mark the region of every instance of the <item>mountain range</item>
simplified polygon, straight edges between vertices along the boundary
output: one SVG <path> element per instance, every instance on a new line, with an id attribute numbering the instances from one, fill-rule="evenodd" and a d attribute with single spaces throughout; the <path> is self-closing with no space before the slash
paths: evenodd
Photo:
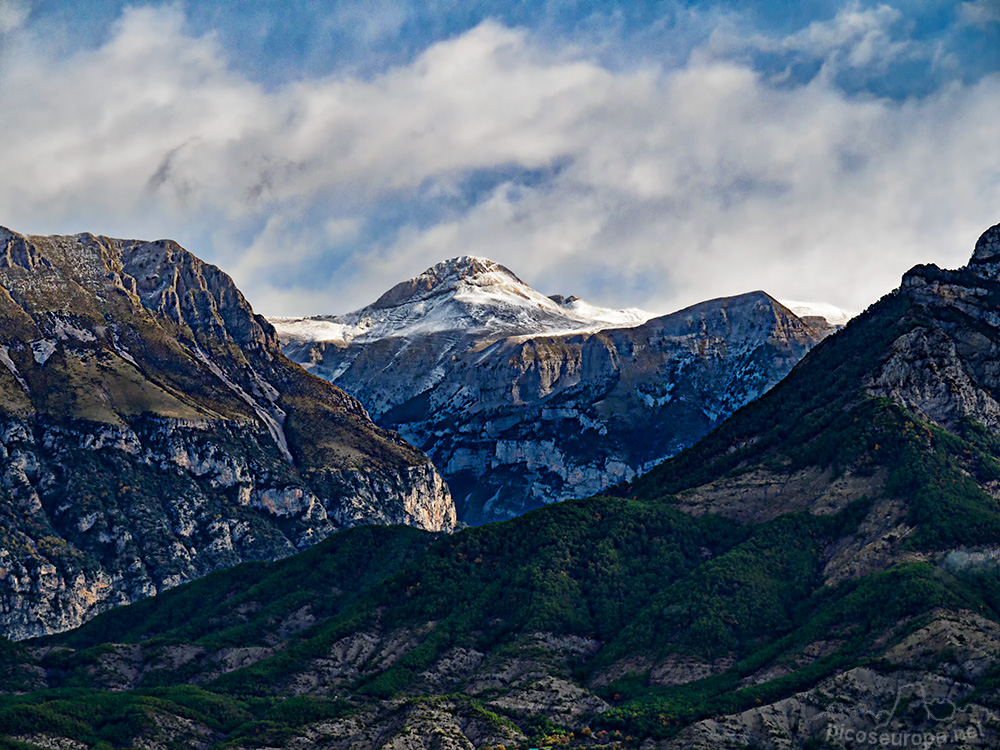
<path id="1" fill-rule="evenodd" d="M 920 265 L 906 273 L 899 288 L 815 346 L 782 381 L 675 457 L 594 497 L 551 504 L 512 520 L 442 534 L 406 525 L 348 528 L 285 560 L 241 564 L 99 616 L 74 631 L 19 643 L 0 641 L 0 746 L 12 748 L 457 748 L 604 747 L 670 750 L 713 748 L 996 747 L 1000 742 L 1000 337 L 1000 231 L 1000 224 L 983 233 L 967 266 L 955 271 Z"/>
<path id="2" fill-rule="evenodd" d="M 0 463 L 3 500 L 0 508 L 0 631 L 19 638 L 75 627 L 98 612 L 155 593 L 218 568 L 244 561 L 284 557 L 354 523 L 407 523 L 435 531 L 455 526 L 454 506 L 442 478 L 426 457 L 395 435 L 375 426 L 357 401 L 283 357 L 272 327 L 252 310 L 228 276 L 171 242 L 124 241 L 89 235 L 36 237 L 0 229 Z"/>
<path id="3" fill-rule="evenodd" d="M 373 304 L 350 314 L 299 319 L 271 319 L 287 356 L 357 397 L 380 425 L 395 430 L 430 456 L 448 480 L 462 522 L 474 524 L 509 518 L 551 502 L 586 496 L 633 477 L 695 442 L 737 409 L 780 381 L 811 347 L 838 327 L 805 306 L 803 319 L 762 291 L 710 301 L 661 317 L 637 309 L 613 310 L 593 306 L 576 297 L 544 296 L 493 260 L 466 256 L 445 261 L 390 289 Z"/>

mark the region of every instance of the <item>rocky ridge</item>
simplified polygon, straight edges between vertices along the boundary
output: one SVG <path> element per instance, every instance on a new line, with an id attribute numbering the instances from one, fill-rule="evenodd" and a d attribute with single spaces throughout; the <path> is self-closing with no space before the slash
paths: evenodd
<path id="1" fill-rule="evenodd" d="M 442 478 L 425 457 L 392 433 L 377 428 L 355 400 L 282 357 L 273 328 L 253 311 L 228 276 L 169 241 L 123 241 L 89 235 L 34 237 L 0 229 L 0 471 L 2 533 L 0 548 L 0 632 L 19 639 L 74 627 L 97 613 L 241 561 L 282 557 L 319 541 L 338 529 L 361 523 L 408 523 L 434 531 L 454 527 L 454 507 Z"/>

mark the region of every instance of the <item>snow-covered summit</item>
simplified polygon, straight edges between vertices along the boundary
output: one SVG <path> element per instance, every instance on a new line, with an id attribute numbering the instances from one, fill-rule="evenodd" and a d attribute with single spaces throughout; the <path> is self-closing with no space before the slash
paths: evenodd
<path id="1" fill-rule="evenodd" d="M 450 293 L 459 294 L 471 288 L 502 290 L 515 295 L 523 296 L 533 291 L 511 271 L 502 265 L 489 259 L 467 255 L 448 259 L 429 268 L 414 278 L 398 283 L 366 309 L 383 309 L 395 307 L 408 302 L 415 302 Z"/>
<path id="2" fill-rule="evenodd" d="M 308 318 L 271 318 L 281 340 L 288 342 L 320 341 L 346 344 L 393 337 L 403 337 L 452 332 L 494 339 L 506 336 L 557 334 L 637 326 L 654 316 L 636 308 L 619 310 L 596 307 L 577 298 L 548 297 L 528 286 L 507 268 L 491 260 L 474 256 L 461 256 L 441 262 L 413 278 L 397 284 L 369 306 L 340 316 L 319 316 Z"/>

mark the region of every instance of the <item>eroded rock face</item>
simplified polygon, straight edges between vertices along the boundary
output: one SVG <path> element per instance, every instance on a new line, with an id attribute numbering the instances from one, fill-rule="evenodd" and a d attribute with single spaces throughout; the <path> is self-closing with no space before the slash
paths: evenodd
<path id="1" fill-rule="evenodd" d="M 1000 229 L 993 227 L 981 237 L 969 266 L 955 271 L 945 271 L 933 266 L 918 266 L 906 274 L 899 292 L 911 300 L 926 323 L 907 332 L 893 343 L 889 357 L 867 383 L 868 394 L 886 397 L 952 431 L 959 430 L 968 419 L 995 431 L 1000 428 L 1000 323 L 1000 287 L 1000 258 L 996 257 Z"/>
<path id="2" fill-rule="evenodd" d="M 460 701 L 446 699 L 418 702 L 399 702 L 387 705 L 380 711 L 363 711 L 335 721 L 320 722 L 307 726 L 296 736 L 280 741 L 280 748 L 300 750 L 323 748 L 327 750 L 352 750 L 356 748 L 385 748 L 389 750 L 470 750 L 481 747 L 514 747 L 526 741 L 524 736 L 515 726 L 491 720 L 482 710 L 478 711 Z M 252 745 L 233 744 L 234 748 L 252 747 Z"/>
<path id="3" fill-rule="evenodd" d="M 954 428 L 966 417 L 973 417 L 986 426 L 996 428 L 1000 423 L 1000 406 L 992 395 L 980 388 L 970 375 L 957 350 L 956 342 L 942 329 L 920 329 L 909 332 L 893 344 L 891 356 L 868 387 L 869 393 L 889 398 L 939 424 Z M 986 352 L 992 348 L 987 341 Z"/>
<path id="4" fill-rule="evenodd" d="M 700 750 L 709 748 L 767 746 L 794 749 L 810 747 L 847 748 L 861 746 L 940 746 L 962 748 L 996 747 L 997 740 L 997 718 L 990 698 L 966 701 L 973 693 L 977 680 L 997 661 L 998 625 L 972 612 L 937 612 L 930 623 L 887 650 L 880 671 L 859 667 L 834 675 L 805 692 L 740 713 L 700 722 L 683 731 L 675 740 L 660 742 L 659 750 Z"/>
<path id="5" fill-rule="evenodd" d="M 488 653 L 462 647 L 446 650 L 420 674 L 412 691 L 366 706 L 342 719 L 305 725 L 274 747 L 293 748 L 322 747 L 330 748 L 377 747 L 433 748 L 448 747 L 473 748 L 524 743 L 525 736 L 509 716 L 547 716 L 564 726 L 581 729 L 596 715 L 608 709 L 608 703 L 572 678 L 573 666 L 601 649 L 598 641 L 543 631 L 524 635 L 514 646 Z M 418 629 L 360 630 L 334 642 L 325 654 L 308 661 L 279 688 L 289 695 L 331 697 L 349 692 L 352 685 L 398 663 L 434 633 L 435 622 Z M 198 665 L 199 684 L 266 659 L 277 651 L 260 647 L 208 649 L 191 645 L 159 644 L 116 644 L 109 646 L 89 672 L 95 685 L 121 690 L 139 688 L 145 678 L 159 670 Z M 154 747 L 152 737 L 140 736 L 131 741 L 134 747 Z"/>
<path id="6" fill-rule="evenodd" d="M 459 504 L 470 518 L 481 520 L 509 517 L 545 503 L 594 494 L 611 485 L 626 482 L 700 438 L 742 405 L 756 398 L 780 380 L 823 334 L 811 329 L 762 292 L 706 303 L 635 327 L 572 336 L 505 340 L 457 365 L 444 382 L 429 393 L 428 415 L 420 420 L 393 422 L 406 406 L 381 418 L 428 452 L 444 469 Z"/>
<path id="7" fill-rule="evenodd" d="M 394 434 L 376 427 L 358 402 L 290 362 L 280 353 L 273 328 L 253 311 L 227 276 L 173 243 L 112 240 L 95 236 L 26 237 L 0 230 L 0 546 L 0 633 L 19 639 L 74 627 L 98 613 L 239 561 L 282 558 L 348 526 L 367 523 L 406 523 L 437 532 L 455 527 L 454 507 L 443 479 L 426 457 Z"/>

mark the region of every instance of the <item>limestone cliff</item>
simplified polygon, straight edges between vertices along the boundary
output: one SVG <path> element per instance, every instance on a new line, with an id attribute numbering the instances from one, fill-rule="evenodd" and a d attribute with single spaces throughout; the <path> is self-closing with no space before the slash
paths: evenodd
<path id="1" fill-rule="evenodd" d="M 951 430 L 959 429 L 964 421 L 971 419 L 993 430 L 1000 429 L 1000 363 L 1000 313 L 998 309 L 1000 272 L 1000 229 L 999 225 L 982 234 L 969 265 L 956 271 L 946 271 L 931 265 L 917 267 L 905 274 L 900 292 L 928 316 L 929 323 L 912 329 L 893 343 L 890 356 L 868 382 L 869 393 L 888 397 Z"/>
<path id="2" fill-rule="evenodd" d="M 443 480 L 426 457 L 393 433 L 377 428 L 356 400 L 284 358 L 272 327 L 253 311 L 228 276 L 171 242 L 123 241 L 89 235 L 36 237 L 0 230 L 0 603 L 0 632 L 18 639 L 73 627 L 99 612 L 240 561 L 279 558 L 321 540 L 339 528 L 364 523 L 407 523 L 435 531 L 454 527 L 454 507 Z"/>

